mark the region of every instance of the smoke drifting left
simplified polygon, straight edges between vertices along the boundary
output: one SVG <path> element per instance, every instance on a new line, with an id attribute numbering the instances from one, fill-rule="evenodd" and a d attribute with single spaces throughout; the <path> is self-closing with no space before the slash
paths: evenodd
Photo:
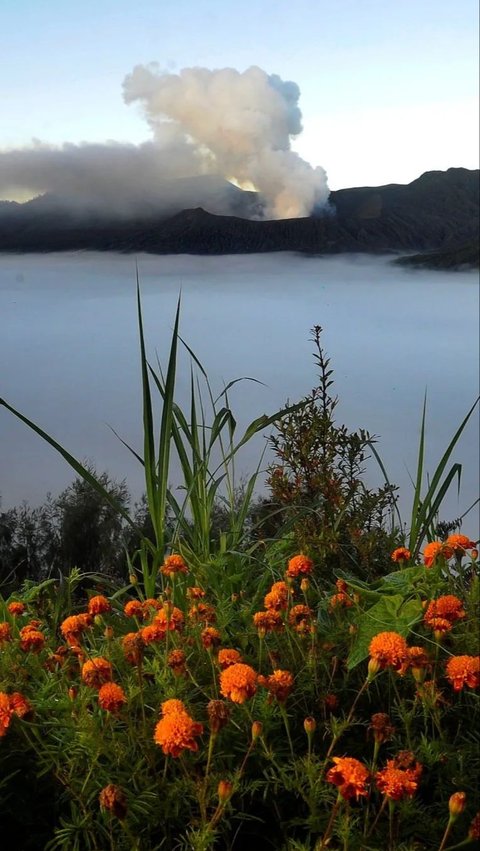
<path id="1" fill-rule="evenodd" d="M 136 66 L 122 84 L 126 104 L 139 103 L 152 133 L 152 140 L 136 146 L 108 141 L 104 144 L 64 144 L 58 148 L 38 141 L 25 148 L 0 151 L 0 197 L 8 198 L 17 193 L 52 194 L 62 205 L 80 210 L 125 216 L 140 214 L 143 210 L 181 208 L 201 204 L 228 208 L 229 197 L 219 198 L 225 186 L 220 177 L 257 190 L 262 200 L 263 214 L 272 219 L 304 216 L 327 203 L 329 193 L 325 171 L 311 166 L 291 149 L 291 140 L 302 131 L 299 86 L 254 66 L 243 72 L 232 69 L 187 68 L 176 74 L 161 71 L 157 64 Z M 212 209 L 212 212 L 228 212 L 228 209 Z"/>

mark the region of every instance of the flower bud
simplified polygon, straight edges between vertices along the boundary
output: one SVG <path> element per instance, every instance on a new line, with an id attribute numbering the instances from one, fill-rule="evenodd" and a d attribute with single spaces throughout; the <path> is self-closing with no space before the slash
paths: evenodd
<path id="1" fill-rule="evenodd" d="M 114 632 L 113 627 L 107 625 L 104 631 L 104 636 L 107 640 L 111 640 L 113 638 Z"/>
<path id="2" fill-rule="evenodd" d="M 307 592 L 310 586 L 310 582 L 309 582 L 308 578 L 304 577 L 301 581 L 300 586 L 302 592 L 305 593 Z"/>
<path id="3" fill-rule="evenodd" d="M 68 696 L 70 700 L 75 700 L 75 697 L 76 699 L 78 693 L 78 689 L 75 687 L 70 687 L 68 690 Z"/>
<path id="4" fill-rule="evenodd" d="M 370 658 L 368 665 L 368 673 L 367 677 L 368 681 L 373 680 L 376 675 L 379 671 L 381 666 L 379 661 L 374 658 Z"/>
<path id="5" fill-rule="evenodd" d="M 479 554 L 477 549 L 472 549 L 470 554 L 471 556 L 472 561 L 475 561 L 479 558 L 478 557 Z"/>
<path id="6" fill-rule="evenodd" d="M 259 721 L 254 721 L 251 728 L 252 742 L 255 742 L 260 735 L 261 737 L 261 735 L 263 731 L 263 724 Z"/>
<path id="7" fill-rule="evenodd" d="M 228 801 L 233 793 L 233 785 L 230 781 L 224 780 L 220 780 L 218 786 L 218 796 L 220 803 L 224 804 Z"/>
<path id="8" fill-rule="evenodd" d="M 462 791 L 451 794 L 449 801 L 449 809 L 451 820 L 455 819 L 464 811 L 466 803 L 466 793 Z"/>
<path id="9" fill-rule="evenodd" d="M 311 716 L 307 716 L 304 720 L 304 728 L 307 736 L 311 736 L 315 732 L 317 724 L 315 718 Z"/>
<path id="10" fill-rule="evenodd" d="M 138 583 L 138 580 L 136 575 L 132 573 L 131 575 L 130 573 L 129 580 L 130 584 L 135 585 L 139 584 Z"/>

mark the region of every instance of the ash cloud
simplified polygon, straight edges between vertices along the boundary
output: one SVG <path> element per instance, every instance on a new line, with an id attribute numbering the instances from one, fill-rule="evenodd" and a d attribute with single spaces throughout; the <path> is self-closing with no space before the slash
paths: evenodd
<path id="1" fill-rule="evenodd" d="M 134 67 L 124 81 L 123 93 L 126 104 L 139 104 L 152 133 L 152 140 L 136 146 L 108 141 L 104 144 L 67 144 L 57 148 L 37 141 L 30 147 L 0 152 L 0 197 L 9 197 L 13 192 L 50 193 L 72 209 L 129 215 L 152 209 L 170 209 L 202 205 L 212 212 L 236 212 L 238 194 L 224 179 L 255 189 L 260 195 L 264 215 L 271 218 L 302 217 L 327 204 L 329 193 L 325 171 L 311 166 L 290 148 L 292 140 L 302 131 L 301 114 L 298 104 L 300 91 L 296 83 L 268 74 L 256 66 L 242 73 L 233 69 L 185 68 L 178 74 L 162 72 L 157 64 Z M 248 214 L 256 215 L 253 206 Z"/>

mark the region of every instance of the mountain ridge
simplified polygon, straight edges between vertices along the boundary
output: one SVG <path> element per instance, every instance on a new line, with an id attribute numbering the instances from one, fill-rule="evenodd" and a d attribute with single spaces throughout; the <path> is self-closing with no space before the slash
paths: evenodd
<path id="1" fill-rule="evenodd" d="M 451 255 L 463 246 L 476 243 L 478 239 L 479 207 L 479 171 L 453 167 L 446 171 L 426 172 L 409 184 L 390 184 L 378 187 L 359 187 L 331 191 L 328 206 L 308 217 L 276 220 L 247 218 L 243 215 L 246 209 L 258 209 L 254 193 L 245 193 L 244 199 L 237 187 L 232 195 L 242 215 L 223 215 L 208 211 L 199 206 L 163 215 L 150 210 L 149 214 L 120 218 L 100 214 L 84 215 L 58 208 L 39 199 L 24 203 L 0 202 L 0 252 L 41 252 L 71 250 L 103 250 L 126 252 L 142 251 L 159 254 L 224 254 L 296 251 L 308 254 L 329 254 L 349 252 L 385 253 L 420 253 L 445 252 Z M 435 268 L 442 266 L 437 255 Z"/>

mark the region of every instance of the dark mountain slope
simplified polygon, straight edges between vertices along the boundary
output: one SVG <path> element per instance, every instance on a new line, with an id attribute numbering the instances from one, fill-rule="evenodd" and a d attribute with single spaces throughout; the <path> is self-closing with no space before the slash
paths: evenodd
<path id="1" fill-rule="evenodd" d="M 200 207 L 161 217 L 152 213 L 129 219 L 109 218 L 99 214 L 88 217 L 39 203 L 41 199 L 24 204 L 0 203 L 0 251 L 112 250 L 131 252 L 214 254 L 290 251 L 310 253 L 432 251 L 453 251 L 463 245 L 474 243 L 478 238 L 479 196 L 479 172 L 459 168 L 441 172 L 428 172 L 410 184 L 347 189 L 331 193 L 329 208 L 314 216 L 285 220 L 258 220 L 211 214 Z"/>

